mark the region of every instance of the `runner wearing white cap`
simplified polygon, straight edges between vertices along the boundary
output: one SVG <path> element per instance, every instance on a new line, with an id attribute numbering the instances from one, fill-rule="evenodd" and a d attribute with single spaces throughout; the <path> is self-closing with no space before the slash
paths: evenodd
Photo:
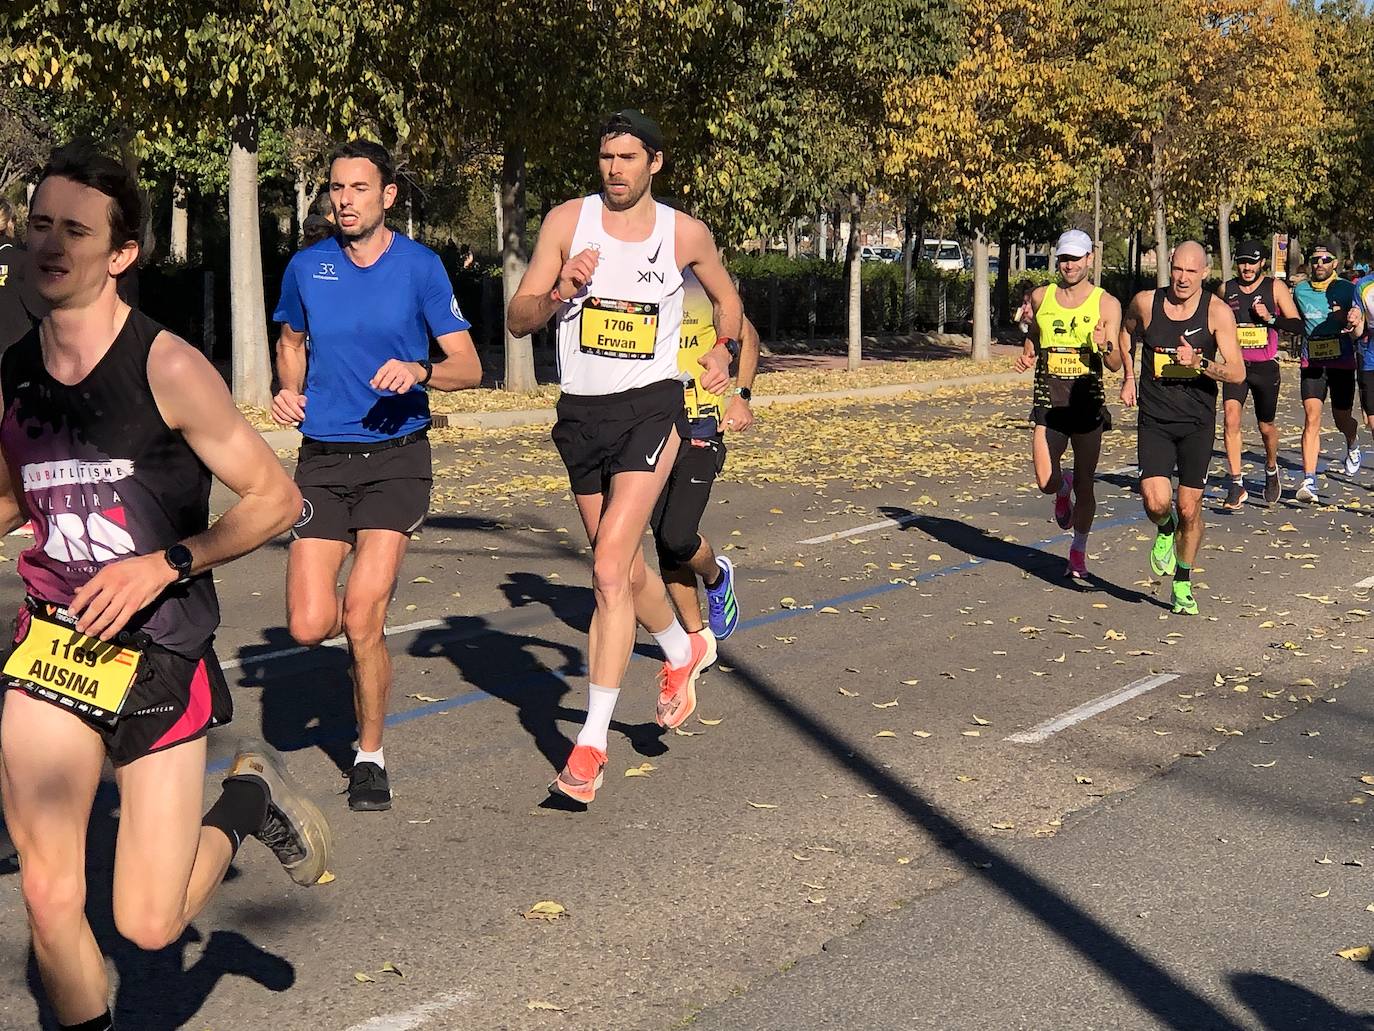
<path id="1" fill-rule="evenodd" d="M 1032 456 L 1037 486 L 1055 497 L 1054 515 L 1059 527 L 1074 530 L 1066 575 L 1080 581 L 1087 579 L 1086 547 L 1096 508 L 1094 484 L 1103 431 L 1111 426 L 1103 386 L 1103 368 L 1122 369 L 1121 354 L 1112 346 L 1120 331 L 1121 311 L 1118 301 L 1090 281 L 1094 247 L 1087 233 L 1073 229 L 1062 234 L 1056 246 L 1058 282 L 1036 288 L 1029 298 L 1032 319 L 1023 354 L 1017 359 L 1017 371 L 1035 370 L 1033 406 L 1029 417 L 1033 425 Z M 1061 468 L 1062 455 L 1072 445 L 1075 465 L 1069 476 Z"/>

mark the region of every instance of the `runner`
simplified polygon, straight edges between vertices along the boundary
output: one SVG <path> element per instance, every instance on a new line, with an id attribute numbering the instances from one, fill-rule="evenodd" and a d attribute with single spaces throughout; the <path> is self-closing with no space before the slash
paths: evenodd
<path id="1" fill-rule="evenodd" d="M 1366 273 L 1355 283 L 1357 295 L 1361 300 L 1364 311 L 1365 332 L 1358 343 L 1358 378 L 1361 404 L 1371 436 L 1374 437 L 1374 273 Z"/>
<path id="2" fill-rule="evenodd" d="M 1224 414 L 1224 441 L 1231 480 L 1224 508 L 1238 510 L 1248 499 L 1241 470 L 1241 414 L 1248 394 L 1253 392 L 1256 421 L 1266 450 L 1264 500 L 1271 505 L 1281 499 L 1282 483 L 1277 464 L 1278 432 L 1275 420 L 1280 389 L 1280 367 L 1277 357 L 1279 332 L 1301 333 L 1303 325 L 1287 284 L 1264 274 L 1265 248 L 1259 241 L 1243 241 L 1236 254 L 1237 276 L 1220 285 L 1219 296 L 1229 305 L 1237 324 L 1237 335 L 1245 364 L 1245 378 L 1237 384 L 1227 383 L 1222 387 Z"/>
<path id="3" fill-rule="evenodd" d="M 178 940 L 217 888 L 243 838 L 256 836 L 271 848 L 296 882 L 313 885 L 327 869 L 331 835 L 322 815 L 291 781 L 279 756 L 263 743 L 242 743 L 220 797 L 202 819 L 207 729 L 230 720 L 232 701 L 212 645 L 220 614 L 210 570 L 255 549 L 290 526 L 301 497 L 263 440 L 238 413 L 219 374 L 199 352 L 117 298 L 116 281 L 136 260 L 141 213 L 138 187 L 121 164 L 80 144 L 53 152 L 33 197 L 28 236 L 37 288 L 53 310 L 0 360 L 4 413 L 0 428 L 0 528 L 11 530 L 30 512 L 37 523 L 34 542 L 16 564 L 27 596 L 17 617 L 15 647 L 3 666 L 5 701 L 0 726 L 5 822 L 17 850 L 35 961 L 61 1027 L 101 1031 L 112 1028 L 105 963 L 84 913 L 87 826 L 105 759 L 112 761 L 121 802 L 113 879 L 113 921 L 121 934 L 144 949 L 158 950 Z M 208 516 L 212 474 L 240 499 L 211 525 Z"/>
<path id="4" fill-rule="evenodd" d="M 288 265 L 274 319 L 282 324 L 277 350 L 278 390 L 271 411 L 279 424 L 300 426 L 302 438 L 295 478 L 305 498 L 289 550 L 287 577 L 288 626 L 294 639 L 307 647 L 344 633 L 350 648 L 359 744 L 349 773 L 348 804 L 353 811 L 389 810 L 392 799 L 382 734 L 392 685 L 392 669 L 384 635 L 386 613 L 410 536 L 426 518 L 432 479 L 427 388 L 447 391 L 478 386 L 481 367 L 446 272 L 435 252 L 386 227 L 385 218 L 396 197 L 394 166 L 384 147 L 357 139 L 338 148 L 331 158 L 330 191 L 338 232 L 297 253 Z M 337 587 L 341 566 L 351 552 L 354 559 L 340 598 Z M 445 355 L 440 362 L 429 362 L 431 335 Z"/>
<path id="5" fill-rule="evenodd" d="M 1203 533 L 1202 498 L 1215 435 L 1217 382 L 1239 383 L 1246 374 L 1236 334 L 1234 317 L 1225 302 L 1203 290 L 1210 263 L 1202 244 L 1187 240 L 1172 253 L 1169 286 L 1137 293 L 1122 322 L 1121 349 L 1132 352 L 1137 341 L 1142 347 L 1139 396 L 1138 455 L 1141 494 L 1147 516 L 1158 526 L 1149 561 L 1156 575 L 1172 575 L 1173 612 L 1198 614 L 1189 578 Z M 1130 357 L 1126 356 L 1127 376 L 1121 399 L 1129 406 L 1136 400 Z M 1176 502 L 1170 478 L 1176 473 L 1179 479 Z"/>
<path id="6" fill-rule="evenodd" d="M 700 531 L 700 524 L 716 477 L 726 464 L 725 430 L 745 432 L 754 422 L 750 404 L 758 359 L 759 335 L 748 318 L 743 321 L 742 346 L 736 387 L 728 399 L 709 393 L 699 384 L 700 358 L 714 347 L 716 338 L 711 301 L 690 269 L 684 271 L 683 311 L 678 366 L 684 379 L 689 433 L 682 445 L 651 519 L 661 574 L 679 619 L 689 634 L 703 637 L 708 648 L 703 670 L 716 661 L 718 641 L 731 636 L 739 621 L 733 562 L 716 552 Z M 697 584 L 699 578 L 706 588 L 709 626 L 703 626 Z"/>
<path id="7" fill-rule="evenodd" d="M 598 134 L 602 192 L 556 206 L 546 217 L 529 267 L 508 311 L 509 331 L 528 335 L 556 315 L 562 394 L 553 433 L 593 549 L 593 577 L 596 605 L 589 642 L 589 712 L 570 758 L 550 788 L 584 804 L 592 801 L 607 760 L 607 730 L 634 643 L 636 619 L 650 631 L 664 652 L 656 719 L 665 728 L 681 726 L 695 708 L 695 682 L 708 657 L 706 641 L 688 635 L 674 614 L 660 576 L 647 570 L 640 542 L 687 430 L 677 358 L 682 316 L 682 269 L 692 268 L 715 308 L 716 345 L 698 360 L 700 387 L 718 395 L 728 386 L 730 357 L 738 356 L 743 308 L 705 225 L 652 199 L 652 177 L 664 167 L 664 146 L 658 125 L 636 110 L 612 114 Z"/>
<path id="8" fill-rule="evenodd" d="M 1354 284 L 1335 275 L 1337 255 L 1326 245 L 1316 245 L 1310 257 L 1311 276 L 1293 289 L 1293 297 L 1303 321 L 1301 360 L 1301 393 L 1304 411 L 1302 450 L 1304 478 L 1294 497 L 1299 501 L 1319 503 L 1316 479 L 1320 442 L 1321 413 L 1329 391 L 1333 420 L 1347 441 L 1344 468 L 1347 476 L 1354 477 L 1361 467 L 1362 457 L 1358 442 L 1358 425 L 1353 416 L 1357 340 L 1364 332 L 1365 322 Z"/>
<path id="9" fill-rule="evenodd" d="M 1031 328 L 1015 367 L 1023 372 L 1034 369 L 1032 456 L 1037 484 L 1043 493 L 1055 495 L 1054 515 L 1059 527 L 1074 530 L 1065 576 L 1081 581 L 1087 580 L 1086 547 L 1096 509 L 1095 478 L 1103 431 L 1112 427 L 1103 389 L 1103 365 L 1115 372 L 1122 368 L 1121 353 L 1111 344 L 1120 334 L 1121 310 L 1117 300 L 1092 284 L 1093 242 L 1085 232 L 1070 229 L 1060 236 L 1056 249 L 1059 282 L 1036 288 L 1030 295 Z M 1071 443 L 1075 457 L 1072 477 L 1065 475 L 1061 467 L 1062 454 Z"/>

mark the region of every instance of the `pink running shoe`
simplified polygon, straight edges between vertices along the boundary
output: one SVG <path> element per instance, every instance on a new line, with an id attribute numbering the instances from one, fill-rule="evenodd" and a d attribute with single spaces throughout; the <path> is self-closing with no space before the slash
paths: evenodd
<path id="1" fill-rule="evenodd" d="M 1071 548 L 1069 552 L 1067 575 L 1072 579 L 1085 582 L 1088 578 L 1088 572 L 1086 566 L 1086 555 L 1084 551 Z"/>
<path id="2" fill-rule="evenodd" d="M 1054 516 L 1057 523 L 1062 529 L 1068 529 L 1073 523 L 1073 503 L 1071 497 L 1072 483 L 1066 474 L 1060 488 L 1055 497 Z"/>

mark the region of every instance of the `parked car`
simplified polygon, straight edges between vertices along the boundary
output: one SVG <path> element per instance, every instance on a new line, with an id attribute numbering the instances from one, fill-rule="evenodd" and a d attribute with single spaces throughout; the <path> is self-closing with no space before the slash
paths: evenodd
<path id="1" fill-rule="evenodd" d="M 921 256 L 922 260 L 930 262 L 938 269 L 944 271 L 962 271 L 965 267 L 964 253 L 958 240 L 947 240 L 925 239 L 922 245 Z"/>

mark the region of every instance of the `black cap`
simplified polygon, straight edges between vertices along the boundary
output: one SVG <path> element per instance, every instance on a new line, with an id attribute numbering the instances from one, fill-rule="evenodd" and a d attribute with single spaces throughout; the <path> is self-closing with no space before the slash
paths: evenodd
<path id="1" fill-rule="evenodd" d="M 1236 252 L 1235 260 L 1239 262 L 1253 263 L 1263 261 L 1267 256 L 1267 250 L 1261 242 L 1256 240 L 1246 240 L 1240 244 Z"/>
<path id="2" fill-rule="evenodd" d="M 662 131 L 655 121 L 636 109 L 624 109 L 609 116 L 603 124 L 600 137 L 628 134 L 640 139 L 650 151 L 662 153 L 666 151 Z"/>

